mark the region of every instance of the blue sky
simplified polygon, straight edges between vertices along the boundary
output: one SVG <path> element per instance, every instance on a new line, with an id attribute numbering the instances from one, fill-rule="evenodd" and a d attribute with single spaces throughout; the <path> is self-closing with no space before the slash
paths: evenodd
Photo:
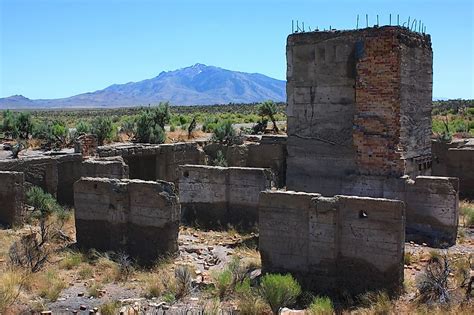
<path id="1" fill-rule="evenodd" d="M 357 14 L 361 15 L 361 24 L 365 24 L 365 14 L 369 14 L 370 24 L 374 24 L 378 13 L 381 24 L 387 24 L 389 14 L 400 14 L 400 20 L 407 20 L 409 16 L 423 21 L 432 37 L 434 56 L 434 97 L 474 98 L 474 27 L 473 22 L 474 0 L 391 0 L 326 1 L 214 0 L 168 0 L 0 0 L 0 97 L 21 94 L 30 98 L 58 98 L 101 89 L 115 83 L 123 83 L 151 78 L 164 71 L 185 67 L 197 63 L 202 63 L 245 72 L 258 72 L 279 79 L 285 79 L 286 69 L 285 49 L 286 37 L 291 31 L 291 19 L 302 21 L 312 27 L 346 29 L 355 28 Z"/>

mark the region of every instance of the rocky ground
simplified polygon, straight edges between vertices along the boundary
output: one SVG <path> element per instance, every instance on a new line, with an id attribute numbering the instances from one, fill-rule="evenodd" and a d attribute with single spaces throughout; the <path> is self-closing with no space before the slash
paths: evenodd
<path id="1" fill-rule="evenodd" d="M 179 255 L 166 258 L 151 269 L 136 268 L 123 277 L 121 268 L 104 254 L 95 260 L 84 254 L 74 250 L 74 246 L 56 253 L 44 269 L 36 274 L 30 274 L 31 278 L 20 295 L 16 304 L 6 314 L 28 313 L 30 309 L 51 311 L 55 314 L 85 314 L 98 313 L 101 308 L 105 314 L 105 306 L 111 305 L 112 313 L 135 314 L 235 314 L 239 303 L 230 295 L 219 299 L 215 287 L 215 275 L 222 271 L 232 261 L 233 257 L 238 257 L 247 265 L 250 278 L 254 279 L 260 275 L 260 258 L 257 249 L 258 237 L 256 233 L 241 234 L 232 229 L 225 231 L 206 231 L 188 227 L 182 227 L 179 234 Z M 417 296 L 415 284 L 417 278 L 433 255 L 447 255 L 456 262 L 474 255 L 474 228 L 460 227 L 458 244 L 446 250 L 431 248 L 425 244 L 405 243 L 405 293 L 391 305 L 392 309 L 395 313 L 411 313 Z M 180 266 L 188 266 L 192 272 L 192 286 L 188 295 L 178 299 L 164 295 L 159 297 L 153 296 L 154 279 L 166 278 Z M 19 235 L 29 232 L 29 226 L 16 230 L 0 229 L 0 270 L 8 270 L 8 248 Z M 348 308 L 343 313 L 373 313 L 370 309 Z M 65 234 L 74 235 L 74 225 L 70 221 L 65 228 Z M 52 287 L 58 289 L 56 294 L 50 292 Z M 296 312 L 287 310 L 288 315 Z M 457 277 L 453 272 L 452 277 Z"/>

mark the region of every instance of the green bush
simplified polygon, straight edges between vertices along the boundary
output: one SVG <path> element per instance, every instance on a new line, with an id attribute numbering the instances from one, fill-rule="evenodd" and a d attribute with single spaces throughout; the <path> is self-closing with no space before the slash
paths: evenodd
<path id="1" fill-rule="evenodd" d="M 91 132 L 91 125 L 88 123 L 84 121 L 79 121 L 76 126 L 76 134 L 79 135 L 83 134 L 87 134 Z"/>
<path id="2" fill-rule="evenodd" d="M 227 160 L 225 156 L 221 150 L 218 150 L 217 153 L 216 158 L 211 161 L 211 163 L 213 166 L 217 166 L 226 167 L 228 166 Z"/>
<path id="3" fill-rule="evenodd" d="M 219 122 L 214 129 L 212 139 L 214 141 L 223 143 L 232 144 L 235 140 L 236 136 L 236 132 L 232 125 L 232 124 L 229 120 L 225 120 L 220 122 Z"/>
<path id="4" fill-rule="evenodd" d="M 33 122 L 31 114 L 27 112 L 21 112 L 16 114 L 8 110 L 3 113 L 3 120 L 2 124 L 1 129 L 7 137 L 24 139 L 24 140 L 28 139 L 31 134 L 33 130 Z"/>
<path id="5" fill-rule="evenodd" d="M 227 294 L 231 293 L 232 285 L 233 284 L 232 273 L 229 269 L 226 269 L 222 271 L 214 274 L 213 273 L 214 284 L 218 292 L 218 294 L 220 299 L 224 299 L 227 295 Z"/>
<path id="6" fill-rule="evenodd" d="M 296 299 L 301 293 L 301 288 L 297 281 L 289 274 L 285 275 L 277 274 L 267 274 L 262 278 L 260 286 L 260 292 L 263 298 L 269 305 L 274 315 L 279 313 L 277 312 L 283 307 L 290 306 L 295 303 Z"/>
<path id="7" fill-rule="evenodd" d="M 311 315 L 330 315 L 334 313 L 334 309 L 333 304 L 330 298 L 326 297 L 319 297 L 319 296 L 314 298 L 308 309 L 308 313 Z"/>
<path id="8" fill-rule="evenodd" d="M 156 143 L 154 144 L 164 143 L 166 139 L 166 135 L 164 130 L 165 124 L 169 123 L 170 119 L 169 103 L 160 103 L 160 105 L 156 107 L 144 109 L 139 115 L 137 119 L 137 126 L 136 137 L 139 142 L 148 143 Z"/>
<path id="9" fill-rule="evenodd" d="M 105 140 L 111 140 L 113 137 L 113 127 L 111 119 L 108 117 L 96 117 L 92 122 L 91 132 L 97 136 L 98 143 L 99 145 L 103 145 Z"/>

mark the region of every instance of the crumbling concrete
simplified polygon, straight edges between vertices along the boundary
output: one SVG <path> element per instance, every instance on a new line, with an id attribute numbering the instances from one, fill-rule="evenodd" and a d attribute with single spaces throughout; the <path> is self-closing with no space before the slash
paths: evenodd
<path id="1" fill-rule="evenodd" d="M 90 134 L 84 134 L 86 135 L 82 135 L 75 139 L 74 144 L 74 149 L 75 153 L 80 153 L 83 157 L 87 157 L 96 156 L 98 147 L 98 140 L 96 135 Z"/>
<path id="2" fill-rule="evenodd" d="M 24 201 L 25 196 L 24 187 L 24 174 L 21 172 L 8 172 L 0 171 L 0 224 L 9 227 L 21 224 L 25 214 Z"/>
<path id="3" fill-rule="evenodd" d="M 94 178 L 82 178 L 74 184 L 76 237 L 79 247 L 88 249 L 93 248 L 104 251 L 123 251 L 130 255 L 140 263 L 147 264 L 153 263 L 160 256 L 176 252 L 178 248 L 177 240 L 179 228 L 180 208 L 178 197 L 173 184 L 162 181 L 155 182 L 138 180 Z"/>
<path id="4" fill-rule="evenodd" d="M 270 170 L 261 168 L 226 167 L 191 165 L 180 166 L 181 177 L 179 183 L 179 191 L 183 217 L 183 221 L 189 223 L 197 223 L 198 225 L 212 228 L 225 226 L 231 224 L 240 227 L 246 227 L 253 226 L 258 220 L 258 204 L 259 192 L 272 188 L 272 174 Z"/>
<path id="5" fill-rule="evenodd" d="M 270 168 L 275 176 L 276 186 L 281 188 L 285 186 L 286 178 L 286 143 L 287 137 L 282 135 L 263 135 L 259 141 L 251 142 L 247 142 L 241 145 L 233 145 L 229 146 L 217 143 L 211 143 L 204 146 L 204 150 L 208 156 L 209 163 L 217 157 L 217 152 L 221 151 L 225 158 L 228 166 L 235 167 L 247 167 Z"/>
<path id="6" fill-rule="evenodd" d="M 38 186 L 58 199 L 61 204 L 73 205 L 73 191 L 72 187 L 73 183 L 79 179 L 81 175 L 81 168 L 82 156 L 79 154 L 68 154 L 66 155 L 35 157 L 30 157 L 12 160 L 0 160 L 0 170 L 7 171 L 15 171 L 24 173 L 26 190 L 32 186 Z"/>
<path id="7" fill-rule="evenodd" d="M 368 290 L 385 290 L 392 293 L 398 292 L 402 288 L 405 232 L 404 202 L 395 200 L 342 196 L 327 198 L 315 193 L 306 193 L 286 191 L 268 191 L 260 193 L 259 206 L 259 248 L 262 259 L 262 268 L 264 272 L 291 273 L 296 276 L 302 285 L 308 289 L 329 294 L 340 294 L 345 291 L 353 294 L 357 294 Z"/>
<path id="8" fill-rule="evenodd" d="M 317 192 L 329 196 L 341 193 L 338 189 L 349 175 L 363 175 L 391 177 L 430 175 L 431 157 L 431 144 L 432 54 L 430 36 L 411 32 L 403 27 L 383 27 L 349 31 L 299 33 L 290 35 L 287 42 L 287 95 L 288 137 L 287 188 L 298 191 Z"/>
<path id="9" fill-rule="evenodd" d="M 206 158 L 205 154 L 201 148 L 197 143 L 177 143 L 175 144 L 149 145 L 132 145 L 99 147 L 98 152 L 100 157 L 122 156 L 129 167 L 129 176 L 132 178 L 147 180 L 161 180 L 170 181 L 177 184 L 179 180 L 179 175 L 178 166 L 186 164 L 206 164 Z"/>
<path id="10" fill-rule="evenodd" d="M 128 167 L 121 156 L 107 158 L 89 159 L 82 162 L 82 177 L 94 177 L 109 178 L 124 179 L 129 178 L 129 172 Z"/>
<path id="11" fill-rule="evenodd" d="M 347 177 L 345 182 L 338 189 L 341 194 L 376 198 L 394 199 L 404 201 L 406 205 L 406 216 L 407 240 L 430 244 L 432 246 L 450 246 L 455 244 L 457 235 L 459 207 L 459 179 L 450 177 L 418 176 L 413 180 L 406 176 L 399 178 L 386 178 L 378 176 L 354 176 Z"/>
<path id="12" fill-rule="evenodd" d="M 433 163 L 432 174 L 438 176 L 445 176 L 458 177 L 460 181 L 460 195 L 464 197 L 474 198 L 474 139 L 470 139 L 470 140 L 456 141 L 449 143 L 438 141 L 433 141 L 432 145 Z"/>

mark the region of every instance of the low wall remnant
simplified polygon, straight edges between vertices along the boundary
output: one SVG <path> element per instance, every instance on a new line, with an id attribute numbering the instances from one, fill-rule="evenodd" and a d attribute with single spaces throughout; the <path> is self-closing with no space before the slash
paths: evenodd
<path id="1" fill-rule="evenodd" d="M 405 228 L 404 203 L 396 200 L 344 196 L 324 197 L 318 194 L 286 191 L 267 191 L 260 193 L 259 208 L 259 248 L 262 259 L 262 268 L 264 272 L 291 273 L 308 289 L 329 294 L 340 294 L 345 289 L 354 295 L 370 290 L 385 290 L 391 293 L 399 292 L 403 284 Z"/>
<path id="2" fill-rule="evenodd" d="M 93 248 L 103 251 L 125 251 L 140 263 L 145 264 L 152 263 L 161 256 L 176 252 L 178 248 L 177 240 L 179 228 L 180 208 L 178 197 L 173 184 L 162 181 L 153 182 L 140 180 L 93 178 L 82 178 L 74 184 L 76 238 L 79 246 L 88 249 Z"/>
<path id="3" fill-rule="evenodd" d="M 254 226 L 258 219 L 258 204 L 259 192 L 272 188 L 272 174 L 270 170 L 261 168 L 231 167 L 225 167 L 194 165 L 185 165 L 180 167 L 181 175 L 179 183 L 179 190 L 182 209 L 183 221 L 189 223 L 196 223 L 200 226 L 213 227 L 221 227 L 230 224 L 242 227 Z"/>
<path id="4" fill-rule="evenodd" d="M 10 227 L 14 225 L 20 225 L 25 214 L 24 201 L 25 196 L 24 187 L 24 174 L 21 172 L 10 172 L 0 171 L 0 224 Z"/>

